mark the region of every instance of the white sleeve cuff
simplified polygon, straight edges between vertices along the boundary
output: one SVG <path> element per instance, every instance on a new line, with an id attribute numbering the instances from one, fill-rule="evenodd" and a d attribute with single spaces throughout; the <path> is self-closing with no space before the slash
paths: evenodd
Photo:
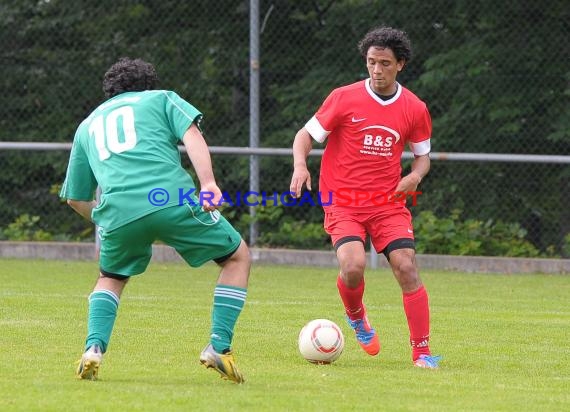
<path id="1" fill-rule="evenodd" d="M 410 147 L 414 155 L 419 156 L 425 155 L 431 152 L 431 144 L 430 139 L 428 139 L 423 141 L 415 143 L 416 142 L 410 142 Z"/>
<path id="2" fill-rule="evenodd" d="M 305 125 L 305 129 L 307 130 L 314 140 L 320 143 L 324 142 L 324 141 L 330 133 L 330 131 L 325 130 L 314 115 Z"/>

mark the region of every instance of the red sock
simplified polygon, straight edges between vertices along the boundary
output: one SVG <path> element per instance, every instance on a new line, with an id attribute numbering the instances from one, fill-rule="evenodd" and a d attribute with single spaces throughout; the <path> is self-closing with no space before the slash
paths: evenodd
<path id="1" fill-rule="evenodd" d="M 410 343 L 412 347 L 412 357 L 414 361 L 422 354 L 430 355 L 429 343 L 430 321 L 428 295 L 423 285 L 417 291 L 408 293 L 403 293 L 403 301 L 404 309 L 407 319 L 410 332 Z"/>
<path id="2" fill-rule="evenodd" d="M 363 318 L 365 314 L 363 303 L 364 285 L 365 287 L 364 278 L 362 281 L 356 288 L 348 288 L 342 280 L 340 274 L 337 278 L 337 287 L 341 298 L 344 305 L 347 316 L 352 320 L 358 320 Z"/>

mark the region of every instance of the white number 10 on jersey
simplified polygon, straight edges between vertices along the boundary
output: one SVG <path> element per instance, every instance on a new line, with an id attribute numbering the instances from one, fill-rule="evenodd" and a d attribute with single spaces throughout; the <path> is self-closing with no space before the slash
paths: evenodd
<path id="1" fill-rule="evenodd" d="M 112 111 L 105 117 L 101 115 L 94 118 L 89 127 L 89 133 L 91 137 L 94 137 L 97 150 L 99 154 L 99 160 L 103 161 L 109 158 L 112 153 L 120 153 L 134 148 L 137 142 L 134 119 L 134 112 L 132 106 L 123 106 Z M 124 141 L 119 141 L 119 127 L 121 128 L 124 136 Z"/>

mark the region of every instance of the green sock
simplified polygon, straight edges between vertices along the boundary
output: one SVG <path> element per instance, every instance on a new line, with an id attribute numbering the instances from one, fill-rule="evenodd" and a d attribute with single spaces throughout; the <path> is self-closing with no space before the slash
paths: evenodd
<path id="1" fill-rule="evenodd" d="M 89 297 L 88 333 L 86 341 L 86 349 L 95 344 L 99 345 L 103 353 L 105 353 L 109 342 L 114 323 L 116 318 L 119 301 L 118 297 L 114 292 L 107 290 L 96 290 Z"/>
<path id="2" fill-rule="evenodd" d="M 216 352 L 223 353 L 231 348 L 231 344 L 233 336 L 235 324 L 243 308 L 245 302 L 247 289 L 237 287 L 218 284 L 214 291 L 214 299 L 212 315 L 212 322 L 210 342 Z"/>

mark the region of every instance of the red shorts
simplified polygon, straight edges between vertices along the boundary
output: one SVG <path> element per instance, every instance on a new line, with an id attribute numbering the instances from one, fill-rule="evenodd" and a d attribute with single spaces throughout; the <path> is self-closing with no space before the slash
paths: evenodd
<path id="1" fill-rule="evenodd" d="M 388 210 L 358 211 L 334 208 L 328 208 L 325 212 L 324 227 L 327 233 L 331 236 L 333 245 L 336 247 L 337 242 L 344 238 L 356 237 L 361 239 L 363 243 L 366 242 L 366 235 L 368 234 L 376 251 L 380 253 L 392 242 L 399 239 L 407 239 L 414 240 L 412 221 L 411 214 L 407 208 L 403 207 Z"/>

